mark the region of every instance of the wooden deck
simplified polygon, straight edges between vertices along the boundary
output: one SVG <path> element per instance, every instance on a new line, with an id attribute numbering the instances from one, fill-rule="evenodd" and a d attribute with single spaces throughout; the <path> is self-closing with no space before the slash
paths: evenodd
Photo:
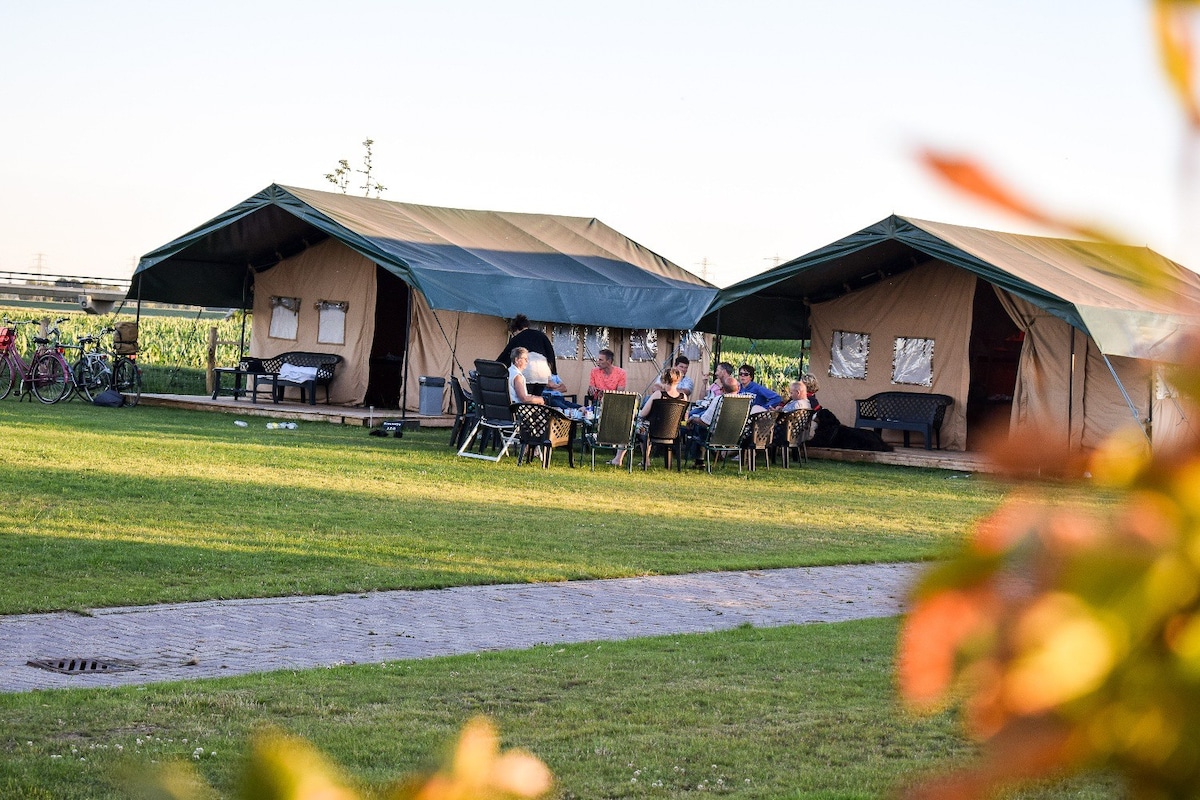
<path id="1" fill-rule="evenodd" d="M 335 424 L 362 426 L 377 426 L 384 421 L 400 419 L 400 412 L 395 409 L 372 409 L 352 406 L 318 404 L 314 406 L 294 401 L 252 403 L 248 400 L 222 396 L 215 400 L 206 395 L 142 394 L 141 404 L 232 414 L 239 416 L 296 421 L 323 421 Z M 925 450 L 921 447 L 906 448 L 899 447 L 889 453 L 813 448 L 808 449 L 810 459 L 874 463 L 937 469 L 968 473 L 991 473 L 997 471 L 983 454 L 972 452 Z M 453 423 L 453 415 L 430 416 L 410 413 L 405 417 L 411 424 L 418 424 L 422 427 L 449 428 Z"/>

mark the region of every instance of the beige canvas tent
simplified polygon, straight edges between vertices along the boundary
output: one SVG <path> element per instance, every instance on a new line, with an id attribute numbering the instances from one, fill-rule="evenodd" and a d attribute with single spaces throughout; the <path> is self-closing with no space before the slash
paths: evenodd
<path id="1" fill-rule="evenodd" d="M 721 291 L 700 325 L 706 330 L 760 338 L 811 338 L 811 369 L 822 380 L 818 399 L 848 424 L 854 422 L 854 400 L 891 390 L 946 394 L 955 399 L 940 434 L 943 448 L 961 450 L 978 444 L 976 433 L 988 424 L 1035 425 L 1048 437 L 1036 446 L 1092 447 L 1120 426 L 1139 426 L 1158 444 L 1189 434 L 1196 423 L 1161 376 L 1160 363 L 1170 360 L 1181 332 L 1200 329 L 1200 277 L 1147 249 L 1003 233 L 893 216 L 831 245 Z M 1149 265 L 1165 276 L 1166 291 L 1151 291 L 1130 277 Z"/>
<path id="2" fill-rule="evenodd" d="M 477 358 L 494 359 L 507 341 L 506 318 L 524 313 L 552 337 L 558 356 L 558 373 L 582 395 L 598 348 L 608 345 L 630 376 L 630 389 L 641 391 L 652 382 L 659 365 L 681 346 L 695 352 L 705 341 L 691 330 L 716 293 L 716 288 L 592 218 L 439 208 L 273 185 L 186 235 L 143 257 L 131 281 L 131 299 L 253 309 L 250 355 L 265 357 L 293 350 L 337 353 L 344 357 L 331 388 L 331 402 L 419 409 L 419 377 L 461 375 Z"/>

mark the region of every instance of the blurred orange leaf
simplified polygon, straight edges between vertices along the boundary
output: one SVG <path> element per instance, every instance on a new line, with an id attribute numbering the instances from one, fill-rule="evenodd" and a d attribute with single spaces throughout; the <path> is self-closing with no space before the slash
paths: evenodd
<path id="1" fill-rule="evenodd" d="M 1194 68 L 1194 51 L 1188 16 L 1198 4 L 1176 0 L 1156 0 L 1154 7 L 1154 25 L 1162 66 L 1169 83 L 1186 115 L 1191 126 L 1195 129 L 1200 129 L 1200 108 L 1197 103 Z"/>

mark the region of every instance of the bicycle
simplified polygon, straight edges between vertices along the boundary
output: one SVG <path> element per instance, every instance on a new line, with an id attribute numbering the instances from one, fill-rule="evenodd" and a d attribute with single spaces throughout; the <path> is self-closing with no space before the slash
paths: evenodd
<path id="1" fill-rule="evenodd" d="M 19 326 L 33 324 L 33 320 L 11 320 L 5 316 L 4 327 L 0 327 L 0 399 L 6 398 L 20 377 L 18 396 L 22 397 L 31 393 L 42 403 L 53 403 L 61 399 L 66 390 L 65 375 L 58 372 L 55 365 L 41 360 L 49 352 L 50 338 L 32 337 L 36 348 L 28 362 L 23 359 L 17 349 L 16 333 Z"/>
<path id="2" fill-rule="evenodd" d="M 32 370 L 34 378 L 32 385 L 34 395 L 43 403 L 51 404 L 70 399 L 76 389 L 72 367 L 66 360 L 65 351 L 75 346 L 61 344 L 59 325 L 66 321 L 66 317 L 55 320 L 54 326 L 47 331 L 46 337 L 34 337 L 34 342 L 40 346 L 32 361 Z"/>
<path id="3" fill-rule="evenodd" d="M 142 374 L 131 354 L 121 353 L 100 348 L 101 337 L 115 333 L 115 327 L 108 327 L 96 334 L 79 338 L 78 344 L 82 354 L 72 367 L 73 384 L 92 402 L 98 394 L 110 388 L 121 394 L 125 405 L 136 406 L 139 401 L 142 387 Z M 94 345 L 90 351 L 85 348 L 89 345 Z"/>
<path id="4" fill-rule="evenodd" d="M 112 385 L 112 373 L 109 354 L 99 349 L 100 334 L 79 337 L 76 344 L 80 349 L 80 356 L 72 366 L 72 372 L 76 389 L 88 402 L 92 402 L 96 396 Z M 90 345 L 93 349 L 87 350 Z"/>

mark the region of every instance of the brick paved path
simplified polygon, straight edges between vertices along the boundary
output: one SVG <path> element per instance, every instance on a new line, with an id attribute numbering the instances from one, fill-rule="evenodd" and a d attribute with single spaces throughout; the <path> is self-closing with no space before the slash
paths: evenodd
<path id="1" fill-rule="evenodd" d="M 746 622 L 762 627 L 890 616 L 901 612 L 908 587 L 920 568 L 912 563 L 713 573 L 643 578 L 466 587 L 439 590 L 378 592 L 369 594 L 217 601 L 100 609 L 89 616 L 65 613 L 0 616 L 0 693 L 47 688 L 112 686 L 356 663 L 366 663 L 528 647 L 541 643 L 594 641 L 729 629 Z M 71 657 L 123 660 L 138 665 L 129 672 L 63 675 L 25 665 L 28 660 Z"/>

